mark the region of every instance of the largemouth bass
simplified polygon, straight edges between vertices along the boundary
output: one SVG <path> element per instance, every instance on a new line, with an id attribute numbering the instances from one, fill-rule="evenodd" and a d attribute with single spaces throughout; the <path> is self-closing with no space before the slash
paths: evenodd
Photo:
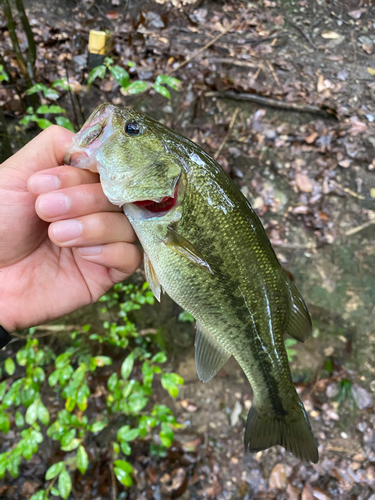
<path id="1" fill-rule="evenodd" d="M 123 208 L 145 251 L 144 263 L 147 279 L 158 301 L 162 289 L 196 319 L 195 359 L 199 378 L 205 382 L 209 381 L 232 355 L 246 374 L 254 393 L 253 401 L 247 420 L 244 443 L 251 453 L 279 444 L 299 458 L 316 463 L 318 459 L 317 447 L 305 409 L 293 385 L 283 338 L 285 333 L 302 342 L 311 334 L 311 320 L 303 299 L 280 265 L 260 221 L 249 203 L 218 163 L 194 143 L 144 114 L 105 103 L 97 107 L 73 141 L 65 159 L 67 163 L 99 173 L 103 190 L 110 202 Z"/>

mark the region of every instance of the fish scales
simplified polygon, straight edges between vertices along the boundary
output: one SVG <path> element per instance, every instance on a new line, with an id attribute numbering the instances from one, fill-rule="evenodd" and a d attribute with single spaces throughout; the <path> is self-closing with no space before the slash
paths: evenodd
<path id="1" fill-rule="evenodd" d="M 99 171 L 104 192 L 110 201 L 123 207 L 146 253 L 148 278 L 157 296 L 162 288 L 197 320 L 196 358 L 198 374 L 206 382 L 217 372 L 229 356 L 233 355 L 247 376 L 254 393 L 253 405 L 249 413 L 245 435 L 245 447 L 255 451 L 280 444 L 300 458 L 316 462 L 318 455 L 315 442 L 305 410 L 294 388 L 283 338 L 285 331 L 299 340 L 304 340 L 311 331 L 311 322 L 302 298 L 281 267 L 260 221 L 248 202 L 222 168 L 197 145 L 143 114 L 106 104 L 99 106 L 76 136 L 69 158 L 77 166 Z M 79 134 L 89 135 L 91 127 L 97 126 L 102 123 L 102 132 L 89 144 Z M 138 127 L 139 131 L 134 138 L 128 131 Z"/>

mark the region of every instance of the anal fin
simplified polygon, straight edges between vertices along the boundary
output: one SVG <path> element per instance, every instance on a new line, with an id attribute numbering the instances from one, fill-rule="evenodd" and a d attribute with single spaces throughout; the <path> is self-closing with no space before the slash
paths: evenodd
<path id="1" fill-rule="evenodd" d="M 195 350 L 195 358 L 197 371 L 199 379 L 204 382 L 207 382 L 216 375 L 216 374 L 229 358 L 232 355 L 224 348 L 209 334 L 204 331 L 197 320 L 196 327 Z"/>
<path id="2" fill-rule="evenodd" d="M 286 331 L 291 337 L 303 343 L 309 336 L 312 330 L 312 325 L 310 316 L 304 301 L 301 295 L 293 283 L 287 278 L 287 285 L 289 293 L 289 303 L 290 305 L 288 321 L 286 325 Z"/>
<path id="3" fill-rule="evenodd" d="M 144 257 L 144 268 L 146 276 L 146 279 L 149 284 L 152 291 L 156 299 L 160 302 L 161 290 L 161 286 L 156 274 L 153 266 L 147 254 L 145 252 Z"/>

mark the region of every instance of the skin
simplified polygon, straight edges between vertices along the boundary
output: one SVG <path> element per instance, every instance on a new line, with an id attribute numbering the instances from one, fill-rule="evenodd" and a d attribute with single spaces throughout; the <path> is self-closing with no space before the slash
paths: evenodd
<path id="1" fill-rule="evenodd" d="M 97 174 L 62 165 L 64 155 L 71 142 L 73 134 L 62 127 L 52 126 L 44 131 L 0 166 L 0 324 L 9 332 L 50 321 L 97 300 L 116 283 L 125 279 L 138 268 L 142 260 L 142 252 L 133 244 L 136 239 L 133 229 L 118 207 L 113 206 L 104 195 Z M 82 231 L 81 236 L 63 238 L 62 229 L 73 226 L 76 220 Z"/>

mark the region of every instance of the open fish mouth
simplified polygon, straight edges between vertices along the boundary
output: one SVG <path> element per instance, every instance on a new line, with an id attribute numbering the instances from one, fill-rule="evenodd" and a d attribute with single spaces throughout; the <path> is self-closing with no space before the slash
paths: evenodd
<path id="1" fill-rule="evenodd" d="M 178 194 L 178 186 L 176 185 L 173 197 L 165 197 L 160 200 L 161 201 L 149 200 L 136 201 L 132 203 L 144 209 L 148 210 L 149 212 L 157 214 L 168 212 L 176 205 Z"/>

